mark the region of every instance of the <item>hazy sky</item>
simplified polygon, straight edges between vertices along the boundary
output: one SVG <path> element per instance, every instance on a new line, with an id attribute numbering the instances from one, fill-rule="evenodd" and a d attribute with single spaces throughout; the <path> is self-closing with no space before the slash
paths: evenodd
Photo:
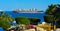
<path id="1" fill-rule="evenodd" d="M 35 8 L 39 10 L 44 10 L 45 11 L 48 6 L 48 5 L 53 4 L 60 4 L 60 0 L 0 0 L 0 9 L 3 10 L 8 11 L 6 10 L 12 11 L 14 9 L 19 9 L 17 8 L 22 9 L 26 9 Z"/>

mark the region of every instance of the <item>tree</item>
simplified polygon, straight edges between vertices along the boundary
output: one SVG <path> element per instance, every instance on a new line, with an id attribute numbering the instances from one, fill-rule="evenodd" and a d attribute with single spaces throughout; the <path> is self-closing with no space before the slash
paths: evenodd
<path id="1" fill-rule="evenodd" d="M 5 30 L 10 27 L 10 23 L 9 22 L 10 18 L 13 19 L 12 16 L 10 16 L 4 13 L 6 12 L 2 11 L 1 10 L 0 22 L 0 27 L 3 27 Z M 8 16 L 9 16 L 9 17 L 8 18 Z"/>
<path id="2" fill-rule="evenodd" d="M 26 25 L 30 24 L 30 20 L 25 17 L 20 16 L 16 18 L 15 19 L 18 24 L 26 24 Z"/>
<path id="3" fill-rule="evenodd" d="M 11 22 L 15 20 L 14 19 L 10 14 L 5 15 L 7 16 L 9 21 Z"/>
<path id="4" fill-rule="evenodd" d="M 59 21 L 58 19 L 60 19 L 60 5 L 59 4 L 52 4 L 49 6 L 48 7 L 46 11 L 46 15 L 45 15 L 46 17 L 43 18 L 45 19 L 46 22 L 50 21 L 50 22 L 53 22 L 53 20 L 52 19 L 50 19 L 50 16 L 46 16 L 46 15 L 53 15 L 53 17 L 52 18 L 56 19 L 54 20 L 56 22 L 59 23 L 59 22 L 56 21 Z M 50 19 L 50 20 L 47 20 L 47 19 Z M 47 21 L 46 20 L 47 20 Z M 60 25 L 60 24 L 59 25 Z"/>
<path id="5" fill-rule="evenodd" d="M 58 5 L 52 4 L 50 5 L 49 5 L 46 11 L 46 14 L 51 15 L 53 15 L 55 13 L 56 9 L 56 6 Z"/>
<path id="6" fill-rule="evenodd" d="M 57 28 L 60 28 L 60 19 L 57 19 L 56 24 Z"/>
<path id="7" fill-rule="evenodd" d="M 10 26 L 9 22 L 4 19 L 6 18 L 1 18 L 0 21 L 0 27 L 3 27 L 5 30 L 10 27 Z"/>
<path id="8" fill-rule="evenodd" d="M 54 16 L 52 15 L 45 15 L 44 18 L 45 22 L 50 23 L 54 22 L 55 20 Z"/>
<path id="9" fill-rule="evenodd" d="M 5 19 L 7 18 L 2 18 L 4 19 L 0 18 L 0 27 L 1 27 L 5 30 L 7 30 L 7 28 L 10 28 L 10 23 Z"/>
<path id="10" fill-rule="evenodd" d="M 46 15 L 52 15 L 57 18 L 58 17 L 60 16 L 60 5 L 58 4 L 52 4 L 49 6 L 48 7 L 46 11 Z"/>
<path id="11" fill-rule="evenodd" d="M 49 5 L 46 11 L 46 15 L 44 17 L 45 22 L 51 23 L 51 22 L 55 21 L 56 17 L 54 14 L 55 14 L 56 10 L 57 9 L 55 4 L 51 4 L 50 7 Z"/>
<path id="12" fill-rule="evenodd" d="M 30 24 L 35 25 L 37 25 L 39 21 L 40 24 L 40 22 L 41 20 L 38 18 L 27 18 L 30 20 Z"/>

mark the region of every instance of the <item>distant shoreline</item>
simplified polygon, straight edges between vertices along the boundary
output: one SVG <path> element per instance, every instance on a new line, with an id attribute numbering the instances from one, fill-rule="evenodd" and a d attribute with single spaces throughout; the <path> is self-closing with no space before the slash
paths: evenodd
<path id="1" fill-rule="evenodd" d="M 16 12 L 19 13 L 44 13 L 42 12 Z"/>

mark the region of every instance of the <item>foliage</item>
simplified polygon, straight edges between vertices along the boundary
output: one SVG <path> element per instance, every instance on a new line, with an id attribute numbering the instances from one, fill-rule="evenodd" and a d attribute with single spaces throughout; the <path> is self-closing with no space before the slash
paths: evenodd
<path id="1" fill-rule="evenodd" d="M 44 17 L 45 22 L 52 23 L 52 24 L 56 24 L 59 29 L 60 27 L 60 5 L 59 4 L 55 4 L 55 5 L 51 4 L 48 8 L 47 7 L 46 14 Z M 46 16 L 47 15 L 54 15 L 52 16 Z"/>
<path id="2" fill-rule="evenodd" d="M 55 20 L 54 16 L 52 15 L 46 15 L 44 16 L 45 20 L 44 18 L 45 22 L 50 23 L 54 22 Z"/>
<path id="3" fill-rule="evenodd" d="M 0 27 L 3 27 L 5 29 L 9 28 L 10 26 L 9 22 L 4 20 L 0 20 Z"/>
<path id="4" fill-rule="evenodd" d="M 47 20 L 46 22 L 50 21 L 50 22 L 53 22 L 53 19 L 50 19 L 50 18 L 54 18 L 55 20 L 54 21 L 56 21 L 56 19 L 58 19 L 60 17 L 60 5 L 59 4 L 51 4 L 50 6 L 48 6 L 47 10 L 46 10 L 46 15 L 53 15 L 53 17 L 47 16 L 44 17 L 45 20 Z M 49 19 L 49 20 L 48 20 Z"/>
<path id="5" fill-rule="evenodd" d="M 60 20 L 59 18 L 56 22 L 57 27 L 60 28 Z"/>
<path id="6" fill-rule="evenodd" d="M 49 6 L 48 7 L 46 11 L 46 14 L 53 15 L 55 13 L 56 9 L 56 5 L 52 4 Z"/>
<path id="7" fill-rule="evenodd" d="M 14 19 L 10 14 L 5 15 L 7 16 L 9 21 L 11 22 L 15 20 Z"/>
<path id="8" fill-rule="evenodd" d="M 26 25 L 30 24 L 30 23 L 29 19 L 28 19 L 24 17 L 18 16 L 20 17 L 18 17 L 15 19 L 18 24 L 26 24 Z"/>
<path id="9" fill-rule="evenodd" d="M 49 6 L 48 7 L 46 11 L 46 15 L 44 17 L 45 22 L 51 23 L 51 22 L 55 21 L 55 17 L 54 14 L 56 10 L 56 5 L 52 4 Z"/>
<path id="10" fill-rule="evenodd" d="M 38 18 L 27 18 L 30 20 L 30 24 L 37 25 L 38 23 L 39 21 L 39 24 L 41 20 Z"/>
<path id="11" fill-rule="evenodd" d="M 9 20 L 10 22 L 13 18 L 10 16 L 4 13 L 6 12 L 2 11 L 1 10 L 0 22 L 0 27 L 3 27 L 5 30 L 10 27 L 10 25 Z M 8 18 L 8 16 L 9 16 L 9 17 Z M 10 19 L 11 19 L 11 20 L 10 21 Z"/>

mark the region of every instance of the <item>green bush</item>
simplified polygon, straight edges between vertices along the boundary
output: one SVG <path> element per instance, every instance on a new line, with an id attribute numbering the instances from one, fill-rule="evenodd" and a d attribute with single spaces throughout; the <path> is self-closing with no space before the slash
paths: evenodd
<path id="1" fill-rule="evenodd" d="M 26 25 L 30 24 L 30 20 L 25 17 L 22 17 L 20 16 L 16 18 L 15 19 L 18 24 L 26 24 Z"/>

